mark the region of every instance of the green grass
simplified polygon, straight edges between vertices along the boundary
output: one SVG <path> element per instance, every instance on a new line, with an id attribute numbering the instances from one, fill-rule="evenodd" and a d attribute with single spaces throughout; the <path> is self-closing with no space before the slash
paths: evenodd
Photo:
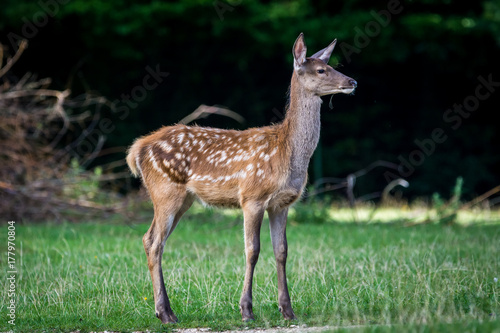
<path id="1" fill-rule="evenodd" d="M 143 220 L 148 223 L 128 225 L 121 221 L 103 221 L 78 224 L 20 224 L 16 225 L 17 279 L 17 315 L 15 328 L 8 324 L 6 282 L 0 292 L 0 331 L 105 331 L 130 331 L 135 330 L 168 331 L 176 328 L 209 327 L 213 330 L 264 327 L 287 326 L 277 309 L 277 282 L 267 219 L 262 228 L 262 250 L 255 274 L 254 291 L 255 322 L 242 324 L 238 308 L 244 272 L 244 254 L 241 216 L 231 211 L 206 211 L 196 207 L 181 222 L 167 243 L 163 263 L 165 279 L 172 306 L 180 321 L 177 325 L 162 325 L 155 317 L 151 282 L 142 245 L 142 236 L 149 226 L 150 216 Z M 339 331 L 363 331 L 378 332 L 407 330 L 412 332 L 465 331 L 500 331 L 500 282 L 495 282 L 495 278 L 500 279 L 500 224 L 445 227 L 431 224 L 407 228 L 392 224 L 315 223 L 297 224 L 292 220 L 287 230 L 289 243 L 288 278 L 293 307 L 298 318 L 294 325 L 348 327 L 367 324 L 362 328 L 344 328 Z M 1 266 L 6 271 L 6 252 L 3 244 Z"/>

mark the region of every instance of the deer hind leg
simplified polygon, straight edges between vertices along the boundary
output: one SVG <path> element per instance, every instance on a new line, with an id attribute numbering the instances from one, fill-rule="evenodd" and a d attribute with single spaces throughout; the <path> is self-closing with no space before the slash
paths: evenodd
<path id="1" fill-rule="evenodd" d="M 190 207 L 194 199 L 191 195 L 187 194 L 185 189 L 178 186 L 164 186 L 165 190 L 162 197 L 156 197 L 151 192 L 154 205 L 154 219 L 149 229 L 143 237 L 143 243 L 147 257 L 149 270 L 151 275 L 154 293 L 155 307 L 156 315 L 164 324 L 177 322 L 178 320 L 171 308 L 170 302 L 165 287 L 161 263 L 165 242 L 175 228 L 181 217 Z"/>
<path id="2" fill-rule="evenodd" d="M 270 229 L 274 253 L 277 267 L 278 287 L 278 299 L 279 311 L 283 314 L 284 319 L 289 320 L 296 318 L 292 308 L 287 284 L 286 271 L 287 249 L 288 249 L 286 235 L 286 225 L 288 210 L 288 208 L 274 210 L 270 209 L 268 211 L 270 223 Z"/>
<path id="3" fill-rule="evenodd" d="M 243 206 L 244 218 L 244 232 L 245 244 L 246 264 L 246 268 L 242 295 L 240 301 L 240 310 L 243 321 L 253 320 L 254 318 L 252 307 L 252 283 L 255 266 L 258 260 L 260 249 L 260 229 L 262 222 L 264 211 L 263 206 L 257 203 L 248 203 Z"/>

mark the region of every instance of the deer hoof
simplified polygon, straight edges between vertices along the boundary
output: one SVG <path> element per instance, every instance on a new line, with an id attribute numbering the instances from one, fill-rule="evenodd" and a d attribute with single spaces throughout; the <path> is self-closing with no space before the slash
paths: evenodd
<path id="1" fill-rule="evenodd" d="M 252 310 L 251 306 L 240 306 L 240 310 L 242 317 L 242 321 L 245 322 L 253 321 L 254 319 L 253 311 Z"/>
<path id="2" fill-rule="evenodd" d="M 156 317 L 161 320 L 162 323 L 165 324 L 177 323 L 178 322 L 178 318 L 172 313 L 168 314 L 169 313 L 160 313 L 156 312 Z"/>
<path id="3" fill-rule="evenodd" d="M 279 306 L 279 310 L 283 316 L 285 320 L 293 320 L 297 319 L 297 318 L 294 313 L 291 307 L 286 307 L 286 308 Z"/>

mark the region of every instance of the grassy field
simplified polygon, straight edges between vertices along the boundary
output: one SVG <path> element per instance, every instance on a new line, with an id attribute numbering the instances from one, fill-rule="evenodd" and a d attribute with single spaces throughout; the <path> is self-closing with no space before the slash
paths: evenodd
<path id="1" fill-rule="evenodd" d="M 340 222 L 300 223 L 295 222 L 305 212 L 292 212 L 288 231 L 289 248 L 288 275 L 292 303 L 298 320 L 291 323 L 283 321 L 277 309 L 277 282 L 268 226 L 265 220 L 262 230 L 262 251 L 256 270 L 254 288 L 254 304 L 255 322 L 242 324 L 238 308 L 244 272 L 244 259 L 241 215 L 233 211 L 210 211 L 195 207 L 181 222 L 167 243 L 163 263 L 165 278 L 173 309 L 181 321 L 175 325 L 162 325 L 155 317 L 152 289 L 141 238 L 149 226 L 150 216 L 135 222 L 116 220 L 94 221 L 78 224 L 16 224 L 17 279 L 16 284 L 17 317 L 15 328 L 7 323 L 7 282 L 0 292 L 0 331 L 14 330 L 19 332 L 38 331 L 131 331 L 135 330 L 168 331 L 176 328 L 209 327 L 213 330 L 296 325 L 347 327 L 357 325 L 367 326 L 343 331 L 404 331 L 427 332 L 450 331 L 500 331 L 500 259 L 500 218 L 489 218 L 486 223 L 474 214 L 475 220 L 470 225 L 449 227 L 432 224 L 405 228 L 401 224 Z M 6 249 L 2 244 L 1 268 L 6 273 Z"/>

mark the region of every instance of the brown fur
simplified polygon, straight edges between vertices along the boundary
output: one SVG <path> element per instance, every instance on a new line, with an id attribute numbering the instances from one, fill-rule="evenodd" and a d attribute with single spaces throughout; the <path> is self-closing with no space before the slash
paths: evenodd
<path id="1" fill-rule="evenodd" d="M 195 193 L 205 204 L 226 207 L 242 207 L 243 203 L 249 200 L 265 201 L 271 206 L 280 206 L 281 192 L 286 189 L 286 180 L 289 176 L 291 151 L 285 135 L 279 135 L 286 130 L 284 124 L 260 128 L 254 128 L 244 131 L 225 130 L 178 125 L 164 127 L 150 135 L 136 140 L 129 151 L 127 162 L 134 174 L 140 173 L 147 189 L 166 182 L 185 186 L 190 193 Z M 153 158 L 158 169 L 151 166 Z M 289 204 L 291 200 L 284 198 Z"/>

